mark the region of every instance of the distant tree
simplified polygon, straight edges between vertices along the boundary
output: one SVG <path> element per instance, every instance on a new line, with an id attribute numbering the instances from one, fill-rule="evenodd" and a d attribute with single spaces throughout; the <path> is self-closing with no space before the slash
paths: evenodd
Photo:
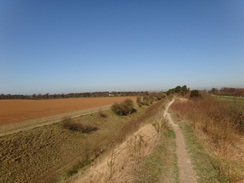
<path id="1" fill-rule="evenodd" d="M 214 94 L 218 94 L 218 89 L 214 88 L 212 88 L 209 92 L 209 93 Z"/>
<path id="2" fill-rule="evenodd" d="M 178 86 L 174 89 L 175 93 L 180 93 L 181 91 L 181 86 Z"/>
<path id="3" fill-rule="evenodd" d="M 184 95 L 188 92 L 188 89 L 186 85 L 183 85 L 181 88 L 181 94 Z"/>
<path id="4" fill-rule="evenodd" d="M 179 86 L 178 86 L 174 88 L 170 89 L 165 93 L 168 95 L 176 93 L 178 93 L 182 95 L 184 95 L 190 91 L 189 87 L 188 89 L 186 85 L 181 86 L 183 87 Z"/>

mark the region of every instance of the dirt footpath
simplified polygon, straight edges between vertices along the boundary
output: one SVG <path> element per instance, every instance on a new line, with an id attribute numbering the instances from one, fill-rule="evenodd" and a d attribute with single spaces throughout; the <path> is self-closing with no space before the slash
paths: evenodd
<path id="1" fill-rule="evenodd" d="M 164 116 L 169 122 L 171 124 L 176 135 L 176 142 L 177 150 L 176 152 L 178 160 L 178 165 L 180 177 L 180 182 L 183 183 L 197 183 L 195 171 L 193 169 L 188 153 L 186 149 L 185 140 L 185 138 L 181 130 L 178 125 L 174 123 L 168 111 L 168 110 L 170 106 L 174 101 L 173 99 L 167 106 L 165 111 Z"/>

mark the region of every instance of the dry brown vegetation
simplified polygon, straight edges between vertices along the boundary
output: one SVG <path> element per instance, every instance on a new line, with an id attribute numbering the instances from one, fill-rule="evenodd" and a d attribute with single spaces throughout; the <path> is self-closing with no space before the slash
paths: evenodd
<path id="1" fill-rule="evenodd" d="M 0 100 L 0 125 L 5 124 L 24 121 L 39 118 L 65 113 L 92 108 L 106 105 L 110 105 L 116 102 L 121 102 L 127 98 L 134 100 L 137 97 L 103 97 L 99 98 L 79 98 L 61 99 L 39 100 Z"/>
<path id="2" fill-rule="evenodd" d="M 116 182 L 117 183 L 138 181 L 142 179 L 141 173 L 142 171 L 144 158 L 151 154 L 159 144 L 159 140 L 161 136 L 161 130 L 165 128 L 165 124 L 163 120 L 163 108 L 165 104 L 166 100 L 164 100 L 148 108 L 145 113 L 135 120 L 133 120 L 128 123 L 120 130 L 118 138 L 113 138 L 114 147 L 106 156 L 99 159 L 95 165 L 91 167 L 88 171 L 83 170 L 79 172 L 79 174 L 75 176 L 70 178 L 68 182 L 92 182 L 96 183 L 101 182 L 112 183 Z M 122 137 L 128 137 L 126 141 Z M 146 125 L 141 128 L 139 128 L 143 125 Z M 132 135 L 130 134 L 135 133 Z"/>
<path id="3" fill-rule="evenodd" d="M 0 169 L 0 182 L 51 182 L 62 181 L 71 175 L 76 174 L 80 168 L 82 168 L 93 161 L 103 153 L 108 151 L 112 146 L 122 142 L 127 136 L 139 128 L 142 122 L 145 123 L 156 113 L 162 109 L 163 104 L 165 101 L 163 100 L 149 107 L 136 107 L 137 112 L 127 116 L 120 116 L 114 115 L 112 111 L 102 111 L 103 115 L 96 113 L 78 117 L 73 119 L 72 123 L 81 124 L 84 126 L 93 126 L 100 129 L 88 134 L 63 128 L 63 126 L 59 123 L 41 127 L 1 137 L 0 138 L 0 160 L 1 164 Z"/>
<path id="4" fill-rule="evenodd" d="M 219 171 L 219 173 L 225 176 L 229 182 L 242 182 L 244 179 L 243 175 L 244 169 L 244 136 L 244 101 L 233 102 L 219 99 L 215 98 L 203 93 L 201 98 L 186 101 L 182 102 L 180 101 L 176 102 L 172 105 L 171 109 L 176 112 L 178 118 L 187 120 L 191 125 L 193 129 L 201 140 L 201 141 L 210 153 L 213 158 L 212 161 L 213 166 Z"/>

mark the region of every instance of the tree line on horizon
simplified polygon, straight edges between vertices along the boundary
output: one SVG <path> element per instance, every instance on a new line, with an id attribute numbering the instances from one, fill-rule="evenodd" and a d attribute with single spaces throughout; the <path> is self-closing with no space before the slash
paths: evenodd
<path id="1" fill-rule="evenodd" d="M 229 96 L 240 97 L 244 97 L 244 88 L 234 88 L 228 87 L 224 87 L 220 89 L 214 88 L 212 88 L 209 92 L 210 94 L 222 96 Z"/>
<path id="2" fill-rule="evenodd" d="M 23 95 L 15 94 L 14 95 L 8 94 L 2 94 L 0 95 L 0 99 L 31 99 L 35 100 L 42 99 L 53 99 L 72 98 L 77 98 L 96 97 L 109 97 L 128 96 L 141 96 L 148 95 L 149 92 L 147 91 L 124 91 L 118 92 L 112 91 L 114 92 L 103 91 L 105 92 L 92 92 L 78 93 L 60 94 L 48 94 L 50 93 L 42 94 Z"/>

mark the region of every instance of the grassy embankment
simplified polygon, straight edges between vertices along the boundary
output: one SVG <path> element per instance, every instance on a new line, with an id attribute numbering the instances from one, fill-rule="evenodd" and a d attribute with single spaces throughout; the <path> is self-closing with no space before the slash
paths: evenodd
<path id="1" fill-rule="evenodd" d="M 138 180 L 134 182 L 136 183 L 149 182 L 155 183 L 153 182 L 168 183 L 170 182 L 175 183 L 179 183 L 179 173 L 177 165 L 176 147 L 175 138 L 176 137 L 171 125 L 168 124 L 167 121 L 163 120 L 162 123 L 162 129 L 163 130 L 159 131 L 160 135 L 160 140 L 158 145 L 154 152 L 141 163 L 140 170 L 138 176 Z"/>
<path id="2" fill-rule="evenodd" d="M 144 122 L 148 123 L 153 126 L 156 132 L 153 136 L 157 138 L 156 142 L 148 139 L 148 133 L 146 136 L 133 134 L 122 144 L 127 143 L 127 148 L 118 146 L 114 149 L 115 155 L 113 153 L 109 154 L 100 160 L 98 164 L 96 164 L 92 167 L 92 171 L 84 171 L 79 173 L 78 176 L 72 177 L 69 182 L 112 182 L 132 182 L 136 183 L 143 182 L 179 182 L 179 174 L 177 164 L 175 136 L 174 132 L 171 127 L 168 123 L 163 117 L 163 112 L 162 107 L 155 115 L 151 115 L 150 119 L 142 119 L 143 124 Z M 127 149 L 128 147 L 129 149 L 127 152 L 126 156 L 129 156 L 125 159 L 120 159 L 120 161 L 128 162 L 125 165 L 117 160 L 122 156 L 123 151 Z M 111 169 L 112 174 L 107 175 L 104 169 Z M 148 150 L 153 146 L 153 150 L 148 154 Z M 147 151 L 148 156 L 143 155 Z M 104 160 L 108 163 L 104 165 Z M 106 159 L 107 157 L 109 161 Z"/>
<path id="3" fill-rule="evenodd" d="M 193 100 L 185 101 L 186 102 L 177 101 L 172 105 L 171 109 L 175 112 L 175 116 L 183 131 L 186 137 L 186 141 L 188 145 L 188 149 L 192 158 L 200 182 L 243 182 L 244 180 L 243 174 L 244 170 L 244 158 L 243 144 L 244 124 L 244 99 L 232 99 L 228 98 L 224 99 L 220 99 L 203 94 L 201 98 Z"/>
<path id="4" fill-rule="evenodd" d="M 46 126 L 6 136 L 0 138 L 0 150 L 1 154 L 0 159 L 1 163 L 0 170 L 0 182 L 52 182 L 61 181 L 78 172 L 78 170 L 86 166 L 103 153 L 107 151 L 115 145 L 121 142 L 130 134 L 140 127 L 141 122 L 145 122 L 161 109 L 166 100 L 165 98 L 149 107 L 144 106 L 140 108 L 135 106 L 137 112 L 126 116 L 121 116 L 115 115 L 112 111 L 108 110 L 102 113 L 96 113 L 76 118 L 74 123 L 81 123 L 83 127 L 86 126 L 90 126 L 95 127 L 96 131 L 91 131 L 88 133 L 83 133 L 74 130 L 66 129 L 59 123 Z"/>

